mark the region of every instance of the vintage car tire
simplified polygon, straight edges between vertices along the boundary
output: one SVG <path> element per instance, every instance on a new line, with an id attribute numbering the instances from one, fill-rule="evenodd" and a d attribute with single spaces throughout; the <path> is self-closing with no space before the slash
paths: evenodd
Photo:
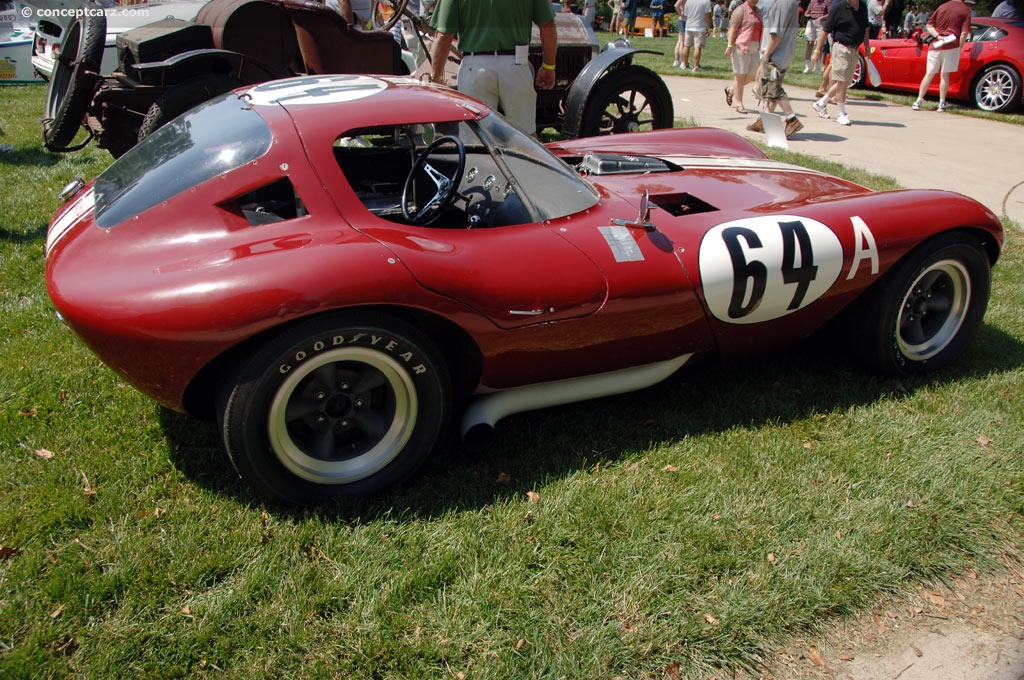
<path id="1" fill-rule="evenodd" d="M 611 71 L 600 79 L 589 96 L 580 125 L 580 137 L 586 137 L 636 131 L 646 129 L 645 125 L 650 124 L 651 129 L 671 128 L 674 124 L 671 94 L 661 77 L 647 68 L 636 65 L 628 65 Z M 618 116 L 606 116 L 607 109 L 627 94 L 627 107 L 618 109 Z M 651 111 L 643 118 L 638 117 L 644 110 L 636 111 L 636 95 L 641 95 Z"/>
<path id="2" fill-rule="evenodd" d="M 438 441 L 449 419 L 451 394 L 450 379 L 444 361 L 431 341 L 413 326 L 386 314 L 350 313 L 314 318 L 286 329 L 257 351 L 222 388 L 219 398 L 222 434 L 230 459 L 241 477 L 265 500 L 303 505 L 342 496 L 365 496 L 391 488 L 416 472 Z"/>
<path id="3" fill-rule="evenodd" d="M 983 111 L 994 112 L 1006 112 L 1014 109 L 1020 104 L 1022 91 L 1022 78 L 1020 73 L 1009 64 L 994 64 L 985 68 L 976 77 L 971 89 L 971 98 L 976 107 Z"/>
<path id="4" fill-rule="evenodd" d="M 371 22 L 374 29 L 383 30 L 389 30 L 400 21 L 409 1 L 407 0 L 376 0 L 373 5 Z M 390 14 L 385 10 L 390 7 Z"/>
<path id="5" fill-rule="evenodd" d="M 65 32 L 62 53 L 56 60 L 48 88 L 43 119 L 43 134 L 45 147 L 53 152 L 66 150 L 78 133 L 95 90 L 102 59 L 106 35 L 106 18 L 104 14 L 85 16 L 74 20 Z"/>
<path id="6" fill-rule="evenodd" d="M 883 277 L 854 307 L 845 327 L 852 348 L 870 368 L 887 375 L 906 375 L 936 370 L 948 365 L 962 354 L 982 324 L 990 293 L 991 265 L 985 250 L 977 240 L 967 234 L 948 234 L 935 237 L 914 250 Z"/>
<path id="7" fill-rule="evenodd" d="M 170 121 L 197 105 L 214 97 L 225 93 L 243 85 L 241 81 L 226 76 L 208 75 L 193 78 L 171 87 L 155 100 L 148 110 L 139 128 L 137 141 L 141 141 Z"/>

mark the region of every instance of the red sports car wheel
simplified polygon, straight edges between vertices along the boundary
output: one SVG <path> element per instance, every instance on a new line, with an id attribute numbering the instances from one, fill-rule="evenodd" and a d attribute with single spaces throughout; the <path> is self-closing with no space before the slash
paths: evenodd
<path id="1" fill-rule="evenodd" d="M 229 455 L 239 474 L 262 498 L 299 505 L 343 495 L 368 495 L 393 486 L 416 472 L 436 443 L 449 416 L 449 380 L 443 361 L 427 338 L 400 320 L 379 315 L 354 314 L 336 318 L 320 318 L 299 324 L 281 333 L 253 356 L 227 385 L 221 400 L 222 433 Z"/>
<path id="2" fill-rule="evenodd" d="M 853 347 L 869 365 L 883 373 L 902 375 L 936 370 L 949 364 L 962 354 L 981 325 L 990 293 L 990 262 L 981 244 L 969 235 L 950 234 L 935 238 L 920 246 L 892 269 L 869 293 L 859 300 L 847 321 Z"/>

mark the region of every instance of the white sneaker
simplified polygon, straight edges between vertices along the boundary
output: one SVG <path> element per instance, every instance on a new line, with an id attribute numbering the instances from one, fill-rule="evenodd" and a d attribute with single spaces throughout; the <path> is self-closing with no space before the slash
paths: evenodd
<path id="1" fill-rule="evenodd" d="M 940 101 L 937 108 L 937 112 L 945 112 L 947 109 L 947 103 L 944 101 Z"/>
<path id="2" fill-rule="evenodd" d="M 912 110 L 917 111 L 921 110 L 922 101 L 923 100 L 919 99 L 912 104 Z"/>
<path id="3" fill-rule="evenodd" d="M 836 120 L 837 123 L 844 126 L 848 126 L 853 125 L 847 114 L 840 114 Z"/>
<path id="4" fill-rule="evenodd" d="M 816 101 L 812 105 L 813 108 L 821 118 L 828 119 L 829 115 L 827 110 L 827 106 Z"/>
<path id="5" fill-rule="evenodd" d="M 680 65 L 680 61 L 676 60 L 674 60 L 672 64 L 673 67 L 679 67 Z"/>

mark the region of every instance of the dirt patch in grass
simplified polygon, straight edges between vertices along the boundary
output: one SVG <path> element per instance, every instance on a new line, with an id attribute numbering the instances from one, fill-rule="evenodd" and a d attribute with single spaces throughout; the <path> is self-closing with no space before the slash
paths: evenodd
<path id="1" fill-rule="evenodd" d="M 932 680 L 941 679 L 1024 680 L 1024 577 L 1018 565 L 994 575 L 982 575 L 972 572 L 931 587 L 922 587 L 906 598 L 886 597 L 864 614 L 835 622 L 822 635 L 793 638 L 773 653 L 760 678 L 864 680 Z"/>

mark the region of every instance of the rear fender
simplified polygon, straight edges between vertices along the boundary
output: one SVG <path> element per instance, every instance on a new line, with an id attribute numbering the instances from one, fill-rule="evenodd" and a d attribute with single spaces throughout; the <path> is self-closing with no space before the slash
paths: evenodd
<path id="1" fill-rule="evenodd" d="M 660 52 L 629 47 L 610 49 L 600 53 L 584 67 L 572 84 L 565 99 L 564 116 L 561 132 L 571 138 L 578 137 L 585 108 L 591 92 L 604 75 L 615 68 L 631 65 L 634 53 L 662 54 Z"/>

